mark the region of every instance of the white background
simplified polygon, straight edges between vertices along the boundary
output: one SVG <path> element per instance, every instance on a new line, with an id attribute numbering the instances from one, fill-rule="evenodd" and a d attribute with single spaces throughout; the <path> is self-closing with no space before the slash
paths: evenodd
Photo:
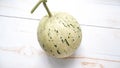
<path id="1" fill-rule="evenodd" d="M 70 14 L 75 17 L 80 24 L 82 30 L 83 38 L 82 36 L 82 41 L 79 48 L 77 50 L 72 56 L 65 59 L 58 59 L 47 56 L 41 48 L 37 40 L 37 27 L 41 18 L 45 15 L 47 14 L 42 4 L 38 7 L 36 11 L 32 14 L 30 12 L 33 7 L 38 1 L 39 0 L 0 0 L 0 68 L 120 68 L 120 1 L 118 0 L 48 0 L 47 4 L 52 12 L 66 12 Z"/>

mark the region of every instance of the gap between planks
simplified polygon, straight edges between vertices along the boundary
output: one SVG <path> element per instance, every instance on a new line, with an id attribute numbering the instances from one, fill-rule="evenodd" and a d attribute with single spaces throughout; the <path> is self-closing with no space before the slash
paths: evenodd
<path id="1" fill-rule="evenodd" d="M 1 17 L 14 18 L 22 19 L 31 20 L 35 20 L 39 21 L 40 19 L 31 18 L 23 17 L 11 16 L 4 15 L 0 15 L 0 17 Z M 115 29 L 120 30 L 120 28 L 112 27 L 101 26 L 95 25 L 82 24 L 79 25 L 83 26 L 94 27 L 102 28 L 111 29 Z"/>

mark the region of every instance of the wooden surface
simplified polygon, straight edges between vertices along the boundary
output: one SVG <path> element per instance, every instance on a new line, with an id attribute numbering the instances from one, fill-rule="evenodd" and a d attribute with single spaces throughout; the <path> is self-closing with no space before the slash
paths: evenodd
<path id="1" fill-rule="evenodd" d="M 39 1 L 37 0 L 0 0 L 0 68 L 120 68 L 120 1 L 118 0 L 48 0 L 48 2 L 47 3 L 50 9 L 51 10 L 55 12 L 61 11 L 62 12 L 66 12 L 72 15 L 77 19 L 80 24 L 82 31 L 83 36 L 82 41 L 82 42 L 76 52 L 71 56 L 67 58 L 63 59 L 58 59 L 47 56 L 43 50 L 41 48 L 37 40 L 37 27 L 41 18 L 45 15 L 47 14 L 45 10 L 41 4 L 38 9 L 32 14 L 30 14 L 30 11 L 34 5 Z"/>

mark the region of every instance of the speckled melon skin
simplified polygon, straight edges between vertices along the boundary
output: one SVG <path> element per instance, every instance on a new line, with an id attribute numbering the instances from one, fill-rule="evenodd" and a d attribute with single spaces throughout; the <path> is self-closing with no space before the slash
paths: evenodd
<path id="1" fill-rule="evenodd" d="M 59 13 L 53 13 L 53 16 L 52 17 L 46 16 L 44 16 L 41 20 L 39 24 L 37 33 L 38 41 L 39 42 L 41 46 L 48 55 L 58 58 L 64 58 L 69 56 L 72 55 L 79 46 L 81 42 L 82 36 L 81 29 L 78 22 L 70 15 L 66 13 L 61 12 Z"/>

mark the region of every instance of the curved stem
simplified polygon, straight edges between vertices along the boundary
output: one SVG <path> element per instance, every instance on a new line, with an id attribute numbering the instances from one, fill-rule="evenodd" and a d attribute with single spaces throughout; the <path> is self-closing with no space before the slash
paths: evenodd
<path id="1" fill-rule="evenodd" d="M 50 18 L 52 15 L 45 2 L 43 2 L 43 4 Z"/>

